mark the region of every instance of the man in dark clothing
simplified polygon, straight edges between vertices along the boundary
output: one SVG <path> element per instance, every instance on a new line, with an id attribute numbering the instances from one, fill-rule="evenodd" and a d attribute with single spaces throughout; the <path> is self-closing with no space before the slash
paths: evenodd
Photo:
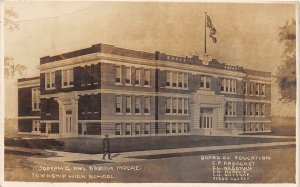
<path id="1" fill-rule="evenodd" d="M 106 153 L 107 155 L 108 153 L 108 159 L 111 160 L 112 160 L 110 157 L 110 143 L 108 137 L 108 135 L 105 135 L 105 138 L 103 140 L 103 158 L 101 159 L 105 160 Z"/>

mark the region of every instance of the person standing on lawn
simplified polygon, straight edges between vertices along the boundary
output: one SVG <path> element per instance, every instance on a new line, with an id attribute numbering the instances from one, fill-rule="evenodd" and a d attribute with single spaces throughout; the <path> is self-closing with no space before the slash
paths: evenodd
<path id="1" fill-rule="evenodd" d="M 112 160 L 110 157 L 110 144 L 109 140 L 108 135 L 105 135 L 105 138 L 103 140 L 103 155 L 102 160 L 105 160 L 106 154 L 108 155 L 108 159 L 111 160 Z"/>

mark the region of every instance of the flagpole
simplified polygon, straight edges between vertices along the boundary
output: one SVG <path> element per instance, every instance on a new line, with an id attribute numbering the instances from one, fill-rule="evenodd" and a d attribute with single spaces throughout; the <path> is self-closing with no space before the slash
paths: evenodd
<path id="1" fill-rule="evenodd" d="M 207 12 L 205 12 L 205 23 L 204 27 L 205 29 L 204 42 L 204 52 L 206 55 L 206 28 L 207 22 L 206 24 L 207 18 L 206 19 L 207 15 Z"/>

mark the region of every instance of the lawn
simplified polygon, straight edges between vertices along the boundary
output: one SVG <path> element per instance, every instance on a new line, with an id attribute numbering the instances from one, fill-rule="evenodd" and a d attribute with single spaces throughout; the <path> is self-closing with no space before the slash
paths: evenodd
<path id="1" fill-rule="evenodd" d="M 156 136 L 146 137 L 116 138 L 110 139 L 111 152 L 117 153 L 122 152 L 165 149 L 179 148 L 198 147 L 208 146 L 229 145 L 249 144 L 262 143 L 274 142 L 287 141 L 295 141 L 294 138 L 285 139 L 287 138 L 266 138 L 244 137 L 234 137 L 208 136 L 204 136 L 190 135 L 188 136 Z M 102 153 L 102 138 L 95 138 L 79 137 L 77 138 L 49 139 L 20 139 L 22 140 L 6 139 L 5 142 L 5 146 L 10 146 L 23 147 L 43 149 L 52 149 L 70 152 L 77 152 L 82 153 L 95 154 Z"/>

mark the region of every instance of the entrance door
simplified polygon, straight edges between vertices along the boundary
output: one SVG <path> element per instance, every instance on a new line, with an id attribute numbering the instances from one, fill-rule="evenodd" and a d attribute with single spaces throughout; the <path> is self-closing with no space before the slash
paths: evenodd
<path id="1" fill-rule="evenodd" d="M 203 108 L 200 110 L 200 114 L 199 127 L 202 129 L 210 129 L 212 128 L 213 120 L 213 109 L 211 108 Z"/>
<path id="2" fill-rule="evenodd" d="M 72 131 L 72 111 L 67 110 L 66 112 L 65 119 L 65 132 L 67 133 L 71 133 Z"/>
<path id="3" fill-rule="evenodd" d="M 212 114 L 209 114 L 203 113 L 201 114 L 200 115 L 200 128 L 212 128 L 213 119 Z"/>

